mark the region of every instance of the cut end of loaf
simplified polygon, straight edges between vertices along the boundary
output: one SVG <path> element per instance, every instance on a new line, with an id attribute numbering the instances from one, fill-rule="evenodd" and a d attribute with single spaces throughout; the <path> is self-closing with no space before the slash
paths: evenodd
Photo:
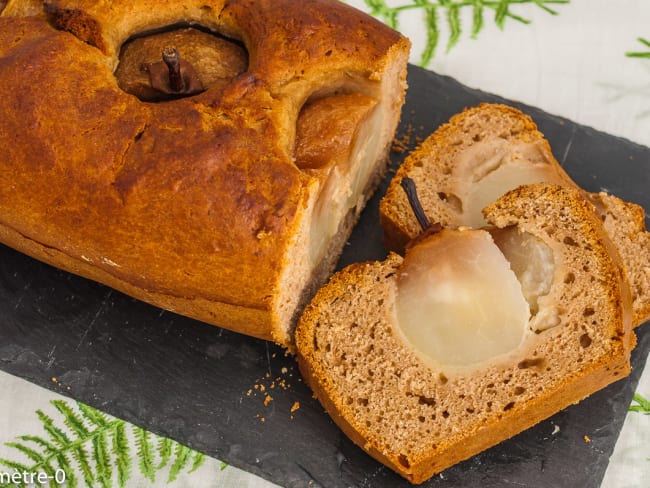
<path id="1" fill-rule="evenodd" d="M 354 265 L 336 274 L 309 305 L 297 329 L 298 360 L 302 372 L 319 399 L 345 433 L 371 455 L 415 484 L 450 466 L 508 438 L 629 373 L 629 352 L 634 341 L 629 320 L 629 303 L 625 304 L 624 281 L 619 269 L 608 253 L 602 226 L 590 207 L 575 191 L 554 186 L 534 185 L 508 194 L 487 210 L 486 217 L 499 228 L 514 225 L 548 242 L 565 272 L 551 292 L 560 320 L 556 326 L 533 335 L 509 362 L 494 364 L 470 373 L 449 374 L 428 364 L 395 333 L 394 311 L 398 272 L 404 259 L 393 253 L 385 262 Z"/>

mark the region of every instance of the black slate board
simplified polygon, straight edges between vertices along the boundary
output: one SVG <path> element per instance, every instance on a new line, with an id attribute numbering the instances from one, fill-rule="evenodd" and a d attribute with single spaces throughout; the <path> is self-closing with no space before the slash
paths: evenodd
<path id="1" fill-rule="evenodd" d="M 405 487 L 410 485 L 352 444 L 329 419 L 300 378 L 293 359 L 276 346 L 158 310 L 95 283 L 62 272 L 0 246 L 0 369 L 108 412 L 287 487 Z M 599 486 L 650 348 L 650 332 L 640 328 L 632 375 L 519 435 L 432 478 L 423 486 L 486 487 L 520 486 L 545 488 L 553 486 L 590 488 Z M 576 181 L 589 191 L 606 190 L 650 209 L 650 149 L 544 113 L 537 109 L 516 104 L 532 116 L 550 141 L 556 155 Z M 399 135 L 414 127 L 413 137 L 424 137 L 462 108 L 483 101 L 504 101 L 496 96 L 467 88 L 452 79 L 410 66 L 408 95 Z M 377 216 L 378 202 L 386 187 L 386 180 L 375 198 L 371 200 L 339 264 L 385 257 Z M 263 403 L 266 393 L 274 398 L 266 407 Z M 395 155 L 394 168 L 404 155 Z M 291 413 L 295 401 L 301 408 Z"/>

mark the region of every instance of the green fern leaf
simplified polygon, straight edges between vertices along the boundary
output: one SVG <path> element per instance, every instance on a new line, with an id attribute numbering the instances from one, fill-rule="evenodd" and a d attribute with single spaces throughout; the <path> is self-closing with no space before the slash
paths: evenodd
<path id="1" fill-rule="evenodd" d="M 36 414 L 42 423 L 45 430 L 53 441 L 61 447 L 67 447 L 71 442 L 66 433 L 54 425 L 53 419 L 45 414 L 41 410 L 37 410 Z"/>
<path id="2" fill-rule="evenodd" d="M 105 414 L 89 406 L 79 402 L 77 402 L 77 406 L 84 417 L 90 422 L 96 426 L 101 427 L 106 427 L 111 423 L 108 419 Z"/>
<path id="3" fill-rule="evenodd" d="M 52 453 L 57 451 L 57 447 L 51 443 L 40 437 L 36 436 L 28 435 L 20 436 L 19 435 L 18 439 L 26 442 L 31 442 L 35 444 L 39 445 L 48 453 Z"/>
<path id="4" fill-rule="evenodd" d="M 30 459 L 36 463 L 39 467 L 47 463 L 45 456 L 33 449 L 23 444 L 15 442 L 8 442 L 5 444 L 7 447 L 11 447 L 23 453 Z"/>
<path id="5" fill-rule="evenodd" d="M 51 464 L 51 458 L 47 457 L 24 444 L 9 442 L 5 444 L 8 447 L 12 447 L 26 455 L 30 459 L 36 464 L 30 468 L 29 472 L 38 472 L 42 470 L 53 480 L 55 473 L 55 469 Z"/>
<path id="6" fill-rule="evenodd" d="M 42 410 L 37 410 L 36 414 L 43 425 L 43 427 L 50 437 L 61 449 L 70 450 L 72 456 L 78 464 L 87 485 L 92 485 L 93 479 L 92 469 L 88 463 L 88 457 L 83 449 L 79 445 L 72 442 L 66 433 L 54 424 L 54 420 L 49 416 L 45 414 Z M 69 446 L 73 446 L 72 450 Z M 58 407 L 57 410 L 61 411 Z"/>
<path id="7" fill-rule="evenodd" d="M 478 35 L 482 29 L 484 24 L 483 11 L 484 13 L 483 0 L 474 0 L 474 3 L 472 11 L 472 26 L 471 39 L 477 39 Z"/>
<path id="8" fill-rule="evenodd" d="M 153 456 L 153 448 L 150 440 L 148 431 L 138 427 L 133 428 L 136 440 L 137 452 L 139 459 L 139 464 L 140 472 L 153 483 L 155 480 L 155 470 Z"/>
<path id="9" fill-rule="evenodd" d="M 78 483 L 77 477 L 75 471 L 68 458 L 64 453 L 59 452 L 56 457 L 59 466 L 66 474 L 66 488 L 76 488 Z"/>
<path id="10" fill-rule="evenodd" d="M 112 436 L 112 452 L 115 457 L 115 462 L 117 470 L 117 480 L 120 488 L 124 488 L 131 474 L 131 461 L 129 445 L 124 421 L 116 421 L 113 427 Z"/>
<path id="11" fill-rule="evenodd" d="M 496 24 L 499 28 L 503 30 L 505 23 L 505 19 L 509 12 L 510 0 L 501 0 L 496 7 L 495 12 L 495 16 L 494 20 Z"/>
<path id="12" fill-rule="evenodd" d="M 0 459 L 0 465 L 2 465 L 10 469 L 12 469 L 20 472 L 25 471 L 29 472 L 31 468 L 22 463 L 17 462 L 1 458 Z"/>
<path id="13" fill-rule="evenodd" d="M 438 44 L 439 37 L 439 33 L 437 13 L 437 9 L 434 7 L 429 7 L 425 9 L 426 35 L 426 42 L 421 56 L 420 63 L 421 65 L 425 66 L 429 64 L 433 58 Z"/>
<path id="14" fill-rule="evenodd" d="M 552 15 L 558 15 L 559 13 L 546 5 L 547 1 L 543 0 L 534 0 L 534 3 L 543 10 Z M 569 3 L 567 2 L 552 2 L 555 3 Z"/>
<path id="15" fill-rule="evenodd" d="M 131 476 L 132 467 L 130 438 L 127 434 L 128 423 L 119 419 L 114 419 L 86 405 L 77 402 L 76 409 L 63 399 L 50 402 L 62 417 L 59 426 L 52 417 L 39 410 L 35 411 L 48 438 L 32 435 L 17 436 L 14 442 L 4 444 L 19 452 L 33 463 L 30 467 L 26 463 L 0 458 L 0 465 L 15 470 L 37 473 L 43 471 L 53 479 L 59 469 L 66 473 L 66 488 L 76 488 L 81 478 L 85 486 L 113 487 L 114 471 L 118 487 L 125 488 Z M 140 427 L 130 426 L 136 447 L 140 471 L 150 482 L 155 482 L 155 472 L 164 467 L 173 459 L 169 472 L 169 482 L 174 481 L 183 470 L 196 471 L 206 459 L 204 455 L 170 439 L 160 438 L 155 449 L 153 435 Z M 161 457 L 160 463 L 156 464 L 156 453 Z M 55 481 L 50 481 L 50 486 L 55 488 Z"/>
<path id="16" fill-rule="evenodd" d="M 54 400 L 50 403 L 64 416 L 64 424 L 76 434 L 80 438 L 84 438 L 88 436 L 89 432 L 80 416 L 62 400 Z"/>
<path id="17" fill-rule="evenodd" d="M 414 10 L 420 10 L 424 16 L 426 32 L 426 40 L 420 58 L 420 64 L 426 67 L 434 57 L 439 40 L 438 15 L 441 11 L 446 15 L 449 31 L 449 36 L 447 47 L 447 53 L 459 42 L 462 33 L 461 12 L 465 7 L 472 7 L 472 21 L 471 38 L 476 39 L 484 26 L 484 14 L 486 7 L 494 11 L 494 21 L 499 29 L 504 30 L 507 18 L 525 24 L 530 24 L 531 20 L 513 12 L 511 8 L 514 4 L 520 6 L 525 4 L 537 7 L 552 15 L 559 14 L 547 5 L 566 4 L 571 0 L 412 0 L 393 7 L 389 6 L 385 0 L 364 0 L 370 14 L 381 19 L 394 29 L 398 29 L 399 17 L 403 12 Z M 650 53 L 626 53 L 630 56 L 637 57 L 650 57 Z"/>
<path id="18" fill-rule="evenodd" d="M 108 443 L 106 435 L 106 431 L 100 431 L 93 439 L 93 448 L 94 458 L 96 465 L 96 478 L 102 487 L 107 488 L 111 488 L 112 470 L 111 460 L 108 447 Z"/>
<path id="19" fill-rule="evenodd" d="M 173 482 L 177 477 L 180 472 L 186 467 L 190 460 L 191 456 L 192 450 L 185 446 L 181 444 L 177 444 L 175 451 L 175 461 L 171 467 L 169 475 L 168 482 Z"/>
<path id="20" fill-rule="evenodd" d="M 650 415 L 650 401 L 641 395 L 636 392 L 633 397 L 633 402 L 638 405 L 633 405 L 629 407 L 629 411 L 643 413 L 646 415 Z"/>
<path id="21" fill-rule="evenodd" d="M 447 46 L 447 53 L 456 45 L 460 38 L 461 32 L 460 14 L 460 10 L 457 5 L 453 5 L 448 8 L 447 13 L 447 19 L 449 27 L 450 35 Z"/>
<path id="22" fill-rule="evenodd" d="M 64 417 L 64 424 L 77 436 L 77 440 L 74 446 L 71 450 L 72 456 L 77 463 L 83 475 L 84 480 L 88 486 L 93 484 L 95 478 L 92 467 L 89 461 L 89 454 L 83 446 L 83 444 L 89 437 L 90 432 L 86 427 L 81 417 L 63 400 L 52 400 L 51 403 Z"/>
<path id="23" fill-rule="evenodd" d="M 157 469 L 160 469 L 167 465 L 171 457 L 172 451 L 172 447 L 173 441 L 170 439 L 165 437 L 161 437 L 158 442 L 158 453 L 161 459 L 160 463 L 158 464 Z"/>
<path id="24" fill-rule="evenodd" d="M 650 52 L 628 52 L 627 51 L 626 56 L 630 57 L 641 58 L 650 58 Z M 650 48 L 650 41 L 647 40 L 643 38 L 639 38 L 636 40 L 642 44 L 647 47 Z"/>
<path id="25" fill-rule="evenodd" d="M 203 465 L 207 458 L 203 453 L 196 451 L 194 451 L 193 457 L 193 461 L 191 469 L 187 472 L 191 473 L 194 472 L 200 468 Z"/>

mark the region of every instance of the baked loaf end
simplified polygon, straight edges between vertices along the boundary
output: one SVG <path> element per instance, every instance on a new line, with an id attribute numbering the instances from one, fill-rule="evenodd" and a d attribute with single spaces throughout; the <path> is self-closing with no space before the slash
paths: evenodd
<path id="1" fill-rule="evenodd" d="M 140 299 L 187 316 L 292 347 L 294 323 L 304 304 L 331 272 L 352 227 L 383 171 L 404 98 L 409 42 L 403 36 L 347 5 L 325 0 L 308 3 L 295 0 L 229 1 L 159 1 L 143 0 L 112 2 L 110 10 L 94 1 L 53 0 L 35 15 L 33 7 L 41 2 L 12 0 L 0 16 L 0 84 L 13 87 L 9 96 L 0 97 L 0 145 L 5 149 L 0 157 L 0 241 L 41 260 L 108 285 Z M 245 50 L 244 70 L 190 95 L 152 103 L 122 89 L 118 76 L 124 46 L 142 37 L 178 29 L 195 29 L 234 44 L 230 58 Z M 319 128 L 337 124 L 344 104 L 351 104 L 356 117 L 336 146 L 323 150 L 317 168 L 303 163 L 296 148 L 319 144 Z M 148 59 L 130 64 L 150 71 Z M 177 45 L 182 61 L 195 58 Z M 310 123 L 319 127 L 302 131 Z"/>
<path id="2" fill-rule="evenodd" d="M 531 185 L 511 192 L 489 207 L 486 214 L 488 222 L 532 234 L 554 250 L 555 274 L 551 290 L 537 314 L 555 314 L 558 320 L 553 326 L 529 335 L 506 360 L 496 361 L 471 370 L 451 373 L 444 368 L 427 362 L 398 335 L 395 311 L 398 279 L 404 258 L 392 253 L 386 261 L 352 265 L 336 274 L 307 307 L 296 332 L 299 368 L 324 407 L 346 434 L 365 451 L 412 482 L 419 483 L 450 466 L 508 438 L 629 373 L 629 355 L 635 339 L 631 331 L 629 295 L 620 268 L 608 251 L 604 229 L 590 207 L 575 190 L 545 185 Z"/>
<path id="3" fill-rule="evenodd" d="M 479 227 L 484 223 L 480 215 L 482 208 L 506 192 L 520 185 L 543 181 L 578 188 L 553 156 L 548 142 L 530 117 L 515 108 L 499 104 L 482 104 L 457 114 L 433 133 L 412 153 L 408 156 L 392 181 L 380 205 L 380 218 L 387 248 L 403 254 L 405 245 L 421 231 L 400 185 L 402 178 L 407 176 L 414 180 L 425 213 L 432 222 L 440 222 L 446 229 L 464 226 Z M 604 220 L 611 239 L 621 255 L 632 288 L 634 309 L 633 324 L 638 325 L 650 319 L 650 233 L 646 232 L 643 208 L 606 194 L 589 194 L 585 192 L 585 197 L 591 200 Z"/>

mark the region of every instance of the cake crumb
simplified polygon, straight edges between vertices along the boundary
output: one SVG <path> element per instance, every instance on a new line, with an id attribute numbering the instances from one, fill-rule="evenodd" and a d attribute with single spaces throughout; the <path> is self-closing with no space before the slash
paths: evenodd
<path id="1" fill-rule="evenodd" d="M 268 406 L 268 404 L 274 399 L 269 395 L 267 395 L 264 400 L 264 406 Z"/>
<path id="2" fill-rule="evenodd" d="M 297 400 L 292 406 L 290 410 L 291 414 L 300 408 L 300 404 Z"/>
<path id="3" fill-rule="evenodd" d="M 408 124 L 404 133 L 396 136 L 393 140 L 391 147 L 392 152 L 399 154 L 403 153 L 408 152 L 411 141 L 411 136 L 413 132 L 413 128 L 411 124 Z"/>
<path id="4" fill-rule="evenodd" d="M 587 435 L 584 436 L 584 440 L 586 443 L 590 443 L 591 441 L 590 437 Z"/>

